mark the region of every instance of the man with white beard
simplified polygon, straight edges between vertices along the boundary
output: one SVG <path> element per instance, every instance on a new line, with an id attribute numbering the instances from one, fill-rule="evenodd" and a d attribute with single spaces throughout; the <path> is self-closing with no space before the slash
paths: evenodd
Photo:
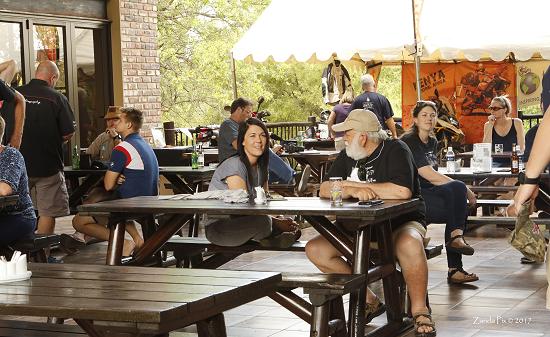
<path id="1" fill-rule="evenodd" d="M 411 153 L 406 144 L 399 140 L 389 138 L 373 112 L 355 108 L 349 115 L 345 121 L 333 126 L 334 131 L 343 131 L 346 148 L 334 162 L 325 178 L 327 180 L 331 177 L 342 177 L 343 181 L 342 199 L 354 198 L 360 200 L 381 199 L 402 199 L 421 198 L 418 172 Z M 435 336 L 435 328 L 426 304 L 428 270 L 423 241 L 426 232 L 425 215 L 425 207 L 423 201 L 416 210 L 392 219 L 392 233 L 396 256 L 401 266 L 411 301 L 411 309 L 415 322 L 416 336 Z M 322 271 L 328 273 L 351 273 L 351 268 L 343 258 L 341 253 L 322 236 L 318 236 L 308 242 L 306 249 L 307 257 Z M 371 290 L 367 288 L 367 303 L 365 313 L 365 319 L 367 323 L 385 311 L 385 306 Z M 320 197 L 330 198 L 331 182 L 325 181 L 321 184 Z"/>

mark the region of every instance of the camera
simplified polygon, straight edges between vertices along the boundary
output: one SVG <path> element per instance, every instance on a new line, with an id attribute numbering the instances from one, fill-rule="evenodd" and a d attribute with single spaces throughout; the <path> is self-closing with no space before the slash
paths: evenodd
<path id="1" fill-rule="evenodd" d="M 295 142 L 289 141 L 284 141 L 280 143 L 282 145 L 284 150 L 288 153 L 291 154 L 291 153 L 302 152 L 304 151 L 304 147 L 302 146 L 297 146 Z"/>

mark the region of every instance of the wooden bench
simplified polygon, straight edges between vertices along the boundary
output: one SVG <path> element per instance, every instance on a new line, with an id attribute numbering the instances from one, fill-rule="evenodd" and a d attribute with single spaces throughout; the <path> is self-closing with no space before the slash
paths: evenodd
<path id="1" fill-rule="evenodd" d="M 310 324 L 310 336 L 325 336 L 342 337 L 347 336 L 346 322 L 342 296 L 358 289 L 365 283 L 365 275 L 350 274 L 323 274 L 315 273 L 311 274 L 291 273 L 282 273 L 282 279 L 279 283 L 279 291 L 269 296 L 274 300 L 302 319 Z M 305 294 L 309 294 L 310 304 L 299 296 L 291 291 L 296 288 L 303 288 Z"/>
<path id="2" fill-rule="evenodd" d="M 51 246 L 58 245 L 60 241 L 59 235 L 53 234 L 36 234 L 33 238 L 23 239 L 15 242 L 4 247 L 0 247 L 1 253 L 10 256 L 15 250 L 19 251 L 23 254 L 27 254 L 27 257 L 35 262 L 47 263 L 46 249 L 50 248 Z"/>
<path id="3" fill-rule="evenodd" d="M 515 227 L 516 217 L 510 217 L 488 216 L 480 216 L 482 217 L 474 216 L 469 216 L 466 222 L 466 227 L 477 226 L 475 227 L 486 225 L 497 225 L 497 227 L 502 227 L 512 229 Z M 532 217 L 532 219 L 536 224 L 541 225 L 550 225 L 550 218 L 544 218 Z"/>
<path id="4" fill-rule="evenodd" d="M 485 193 L 490 194 L 488 193 L 499 194 L 506 193 L 512 191 L 517 191 L 518 187 L 519 186 L 479 186 L 475 185 L 477 186 L 469 186 L 470 190 L 475 193 Z"/>
<path id="5" fill-rule="evenodd" d="M 174 236 L 166 242 L 162 249 L 164 251 L 172 251 L 179 267 L 187 267 L 211 269 L 217 268 L 243 254 L 257 250 L 270 251 L 281 251 L 304 252 L 307 241 L 297 241 L 292 246 L 287 248 L 273 247 L 265 247 L 253 242 L 247 243 L 243 245 L 234 247 L 226 247 L 213 244 L 204 237 L 186 237 Z M 443 247 L 442 245 L 430 245 L 424 249 L 428 259 L 440 255 Z M 203 255 L 208 258 L 203 258 Z"/>

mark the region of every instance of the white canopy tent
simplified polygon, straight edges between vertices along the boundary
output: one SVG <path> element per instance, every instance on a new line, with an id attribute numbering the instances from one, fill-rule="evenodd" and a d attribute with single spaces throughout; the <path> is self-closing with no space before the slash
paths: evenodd
<path id="1" fill-rule="evenodd" d="M 395 61 L 414 61 L 415 39 L 413 20 L 413 1 L 417 14 L 417 39 L 423 46 L 422 61 L 457 60 L 466 59 L 472 61 L 487 58 L 499 61 L 505 59 L 511 51 L 517 60 L 527 60 L 536 55 L 550 60 L 550 27 L 547 23 L 547 17 L 550 13 L 550 1 L 544 0 L 452 0 L 273 0 L 268 7 L 234 47 L 232 51 L 234 59 L 258 62 L 266 61 L 270 57 L 277 62 L 296 61 L 303 62 L 328 61 L 334 52 L 342 60 L 349 60 L 355 55 L 364 60 Z"/>

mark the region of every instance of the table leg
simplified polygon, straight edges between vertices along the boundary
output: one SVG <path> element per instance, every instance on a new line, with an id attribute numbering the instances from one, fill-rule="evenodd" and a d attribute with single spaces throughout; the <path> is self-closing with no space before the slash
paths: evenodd
<path id="1" fill-rule="evenodd" d="M 363 337 L 365 332 L 365 316 L 366 294 L 366 288 L 368 284 L 368 263 L 370 258 L 369 250 L 370 234 L 370 226 L 363 227 L 356 232 L 356 236 L 354 258 L 352 273 L 355 274 L 365 274 L 367 277 L 365 284 L 358 290 L 350 293 L 349 316 L 350 323 L 349 333 L 350 337 Z"/>
<path id="2" fill-rule="evenodd" d="M 75 319 L 73 320 L 91 337 L 104 337 L 104 334 L 99 332 L 93 325 L 93 323 L 91 320 Z"/>
<path id="3" fill-rule="evenodd" d="M 197 322 L 197 331 L 199 337 L 227 337 L 226 329 L 224 319 L 222 312 L 205 320 Z"/>
<path id="4" fill-rule="evenodd" d="M 353 253 L 351 248 L 353 244 L 349 238 L 340 232 L 340 230 L 329 220 L 322 216 L 303 216 L 305 220 L 313 226 L 317 231 L 319 233 L 331 243 L 335 248 L 339 250 L 348 261 L 353 261 Z"/>
<path id="5" fill-rule="evenodd" d="M 172 184 L 175 193 L 185 193 L 192 194 L 194 193 L 194 189 L 192 188 L 183 180 L 176 174 L 172 174 L 162 173 L 165 178 Z"/>
<path id="6" fill-rule="evenodd" d="M 394 267 L 394 272 L 390 275 L 383 278 L 384 297 L 386 304 L 388 321 L 395 322 L 402 322 L 403 314 L 403 308 L 401 308 L 401 303 L 399 291 L 400 284 L 397 272 Z M 378 233 L 377 233 L 380 255 L 381 265 L 388 265 L 395 266 L 396 262 L 391 230 L 391 224 L 388 220 L 383 226 L 376 226 Z"/>
<path id="7" fill-rule="evenodd" d="M 126 223 L 126 219 L 117 219 L 115 226 L 110 226 L 110 230 L 109 241 L 107 250 L 106 263 L 108 265 L 121 265 L 122 252 L 123 248 L 125 232 Z"/>

